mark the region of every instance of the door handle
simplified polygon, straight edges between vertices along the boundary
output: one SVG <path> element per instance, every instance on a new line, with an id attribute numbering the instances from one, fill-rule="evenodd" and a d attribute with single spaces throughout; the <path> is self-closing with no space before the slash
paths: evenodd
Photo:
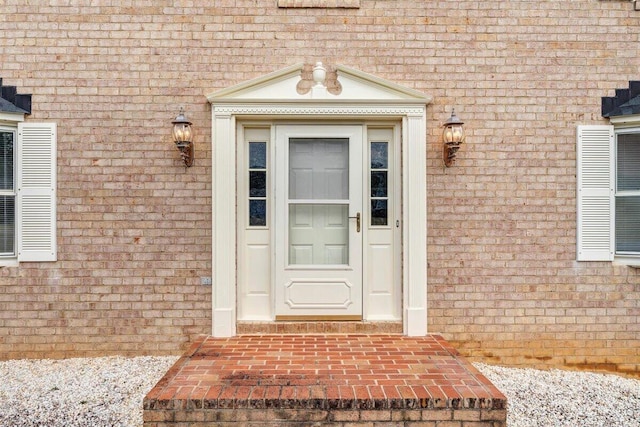
<path id="1" fill-rule="evenodd" d="M 361 229 L 361 213 L 359 212 L 357 212 L 356 216 L 349 216 L 348 218 L 352 219 L 356 219 L 356 231 L 359 233 Z"/>

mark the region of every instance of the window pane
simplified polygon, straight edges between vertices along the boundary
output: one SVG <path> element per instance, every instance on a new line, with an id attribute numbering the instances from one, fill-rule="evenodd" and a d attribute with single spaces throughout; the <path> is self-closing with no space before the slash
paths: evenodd
<path id="1" fill-rule="evenodd" d="M 640 134 L 624 134 L 618 135 L 617 154 L 617 191 L 640 190 Z"/>
<path id="2" fill-rule="evenodd" d="M 14 144 L 13 137 L 13 132 L 0 132 L 0 190 L 12 190 L 14 187 L 14 160 L 13 148 Z"/>
<path id="3" fill-rule="evenodd" d="M 266 169 L 266 142 L 249 142 L 249 168 L 254 169 Z"/>
<path id="4" fill-rule="evenodd" d="M 379 171 L 377 172 L 371 172 L 371 197 L 387 197 L 387 171 Z"/>
<path id="5" fill-rule="evenodd" d="M 249 171 L 250 185 L 250 197 L 266 197 L 266 172 L 262 171 Z"/>
<path id="6" fill-rule="evenodd" d="M 371 169 L 388 169 L 388 142 L 371 142 Z"/>
<path id="7" fill-rule="evenodd" d="M 14 255 L 15 251 L 14 247 L 15 243 L 15 196 L 0 196 L 0 255 Z"/>
<path id="8" fill-rule="evenodd" d="M 266 226 L 266 200 L 249 200 L 249 226 Z"/>
<path id="9" fill-rule="evenodd" d="M 387 200 L 371 200 L 371 226 L 386 226 L 388 223 L 387 219 L 388 215 L 387 204 Z"/>
<path id="10" fill-rule="evenodd" d="M 640 196 L 632 197 L 616 197 L 616 251 L 621 252 L 640 252 Z"/>
<path id="11" fill-rule="evenodd" d="M 291 138 L 289 148 L 289 199 L 310 199 L 319 200 L 323 199 L 344 200 L 349 199 L 349 138 Z"/>

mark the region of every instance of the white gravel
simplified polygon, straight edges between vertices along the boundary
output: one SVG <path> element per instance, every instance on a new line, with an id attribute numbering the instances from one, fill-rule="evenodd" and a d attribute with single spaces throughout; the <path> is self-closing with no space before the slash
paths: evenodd
<path id="1" fill-rule="evenodd" d="M 0 426 L 79 427 L 138 427 L 142 425 L 142 399 L 178 357 L 106 357 L 102 358 L 56 360 L 17 360 L 0 362 Z M 620 376 L 555 370 L 547 371 L 507 368 L 477 363 L 473 364 L 506 395 L 508 400 L 508 427 L 515 427 L 640 427 L 640 380 L 624 378 Z"/>
<path id="2" fill-rule="evenodd" d="M 508 403 L 507 420 L 508 427 L 635 427 L 640 426 L 640 380 L 625 378 L 616 375 L 556 370 L 544 371 L 529 369 L 506 368 L 477 363 L 473 365 L 479 370 L 499 389 L 506 395 Z"/>
<path id="3" fill-rule="evenodd" d="M 178 357 L 137 357 L 133 358 L 113 357 L 103 358 L 81 358 L 61 360 L 15 360 L 0 362 L 0 427 L 28 426 L 49 427 L 73 427 L 77 426 L 90 427 L 130 427 L 142 425 L 142 399 L 175 361 Z"/>

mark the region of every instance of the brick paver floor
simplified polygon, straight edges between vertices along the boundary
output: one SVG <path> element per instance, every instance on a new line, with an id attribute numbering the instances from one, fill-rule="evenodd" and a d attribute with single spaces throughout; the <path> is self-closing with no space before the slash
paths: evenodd
<path id="1" fill-rule="evenodd" d="M 385 335 L 245 335 L 228 338 L 204 337 L 196 342 L 147 395 L 144 402 L 144 410 L 267 409 L 272 408 L 298 410 L 407 410 L 444 408 L 505 411 L 506 397 L 440 336 L 412 337 L 389 334 Z"/>

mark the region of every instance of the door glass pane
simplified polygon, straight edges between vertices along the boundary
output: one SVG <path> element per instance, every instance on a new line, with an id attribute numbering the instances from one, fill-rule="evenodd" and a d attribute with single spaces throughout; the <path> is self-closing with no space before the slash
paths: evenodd
<path id="1" fill-rule="evenodd" d="M 385 226 L 389 224 L 387 220 L 388 216 L 387 201 L 386 199 L 371 199 L 371 226 Z"/>
<path id="2" fill-rule="evenodd" d="M 266 200 L 254 199 L 249 200 L 249 226 L 266 226 Z"/>
<path id="3" fill-rule="evenodd" d="M 249 183 L 249 226 L 263 227 L 267 225 L 267 146 L 266 142 L 252 142 L 248 143 L 249 151 L 249 163 L 248 167 Z"/>
<path id="4" fill-rule="evenodd" d="M 0 190 L 13 190 L 14 184 L 14 152 L 13 148 L 14 144 L 13 137 L 13 132 L 0 132 Z"/>
<path id="5" fill-rule="evenodd" d="M 266 169 L 266 142 L 249 142 L 249 169 Z"/>
<path id="6" fill-rule="evenodd" d="M 388 169 L 388 142 L 371 142 L 371 169 Z"/>
<path id="7" fill-rule="evenodd" d="M 266 197 L 266 171 L 249 171 L 250 191 L 250 197 Z"/>
<path id="8" fill-rule="evenodd" d="M 371 171 L 371 197 L 387 197 L 387 171 Z"/>
<path id="9" fill-rule="evenodd" d="M 349 138 L 291 138 L 289 146 L 289 200 L 349 200 Z"/>
<path id="10" fill-rule="evenodd" d="M 349 264 L 348 256 L 349 248 L 348 233 L 349 229 L 348 204 L 299 204 L 291 203 L 289 207 L 289 265 L 332 265 Z"/>
<path id="11" fill-rule="evenodd" d="M 370 167 L 370 192 L 371 214 L 371 226 L 388 226 L 388 189 L 389 185 L 388 180 L 388 142 L 380 141 L 382 142 L 370 142 L 370 154 L 371 158 Z"/>
<path id="12" fill-rule="evenodd" d="M 291 138 L 289 142 L 289 263 L 293 265 L 337 265 L 348 264 L 349 242 L 349 138 Z"/>

